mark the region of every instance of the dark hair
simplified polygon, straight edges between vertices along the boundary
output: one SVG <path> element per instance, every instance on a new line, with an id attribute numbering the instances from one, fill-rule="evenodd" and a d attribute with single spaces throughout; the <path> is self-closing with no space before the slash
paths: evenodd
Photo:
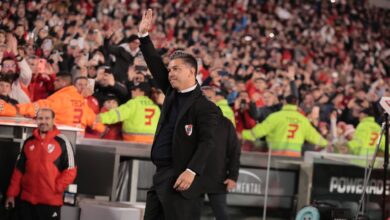
<path id="1" fill-rule="evenodd" d="M 361 113 L 363 113 L 369 116 L 375 116 L 375 111 L 373 106 L 372 105 L 371 103 L 370 106 L 362 110 Z"/>
<path id="2" fill-rule="evenodd" d="M 6 82 L 10 84 L 12 84 L 14 80 L 14 77 L 12 75 L 8 74 L 0 74 L 0 82 Z"/>
<path id="3" fill-rule="evenodd" d="M 66 81 L 67 81 L 68 86 L 69 85 L 72 84 L 72 74 L 68 72 L 63 72 L 65 71 L 61 72 L 60 72 L 56 74 L 57 79 L 58 78 L 61 78 Z"/>
<path id="4" fill-rule="evenodd" d="M 55 118 L 55 114 L 54 110 L 53 110 L 50 108 L 42 108 L 38 109 L 38 110 L 36 114 L 37 117 L 39 113 L 39 112 L 43 111 L 47 111 L 51 112 L 52 118 L 54 119 Z"/>
<path id="5" fill-rule="evenodd" d="M 193 68 L 195 69 L 195 77 L 198 71 L 197 61 L 195 57 L 190 54 L 186 53 L 185 52 L 181 50 L 176 50 L 178 51 L 173 52 L 170 57 L 170 60 L 178 59 L 182 59 L 185 63 L 189 65 Z"/>
<path id="6" fill-rule="evenodd" d="M 289 96 L 285 97 L 286 103 L 296 105 L 298 104 L 298 100 L 297 97 L 296 97 L 293 95 L 287 95 Z"/>
<path id="7" fill-rule="evenodd" d="M 145 82 L 142 82 L 137 85 L 135 85 L 130 89 L 133 90 L 138 89 L 142 91 L 143 93 L 144 91 L 145 96 L 150 96 L 151 92 L 151 87 L 149 83 Z"/>

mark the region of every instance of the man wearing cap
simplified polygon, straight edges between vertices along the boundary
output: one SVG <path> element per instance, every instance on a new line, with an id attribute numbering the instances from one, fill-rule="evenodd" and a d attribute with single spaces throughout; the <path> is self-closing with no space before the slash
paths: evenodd
<path id="1" fill-rule="evenodd" d="M 105 48 L 108 53 L 114 55 L 115 57 L 115 63 L 112 69 L 114 76 L 116 80 L 122 83 L 126 82 L 128 77 L 127 73 L 129 66 L 133 64 L 134 59 L 139 53 L 139 45 L 140 43 L 137 35 L 132 35 L 126 39 L 124 43 L 118 46 L 112 45 L 105 45 Z"/>
<path id="2" fill-rule="evenodd" d="M 152 25 L 152 10 L 150 9 L 144 14 L 139 27 L 139 34 L 141 43 L 140 48 L 147 64 L 158 86 L 166 96 L 162 108 L 161 114 L 151 152 L 151 158 L 157 169 L 153 177 L 152 186 L 147 194 L 144 220 L 164 219 L 175 220 L 200 220 L 201 213 L 202 195 L 205 191 L 205 185 L 209 184 L 205 176 L 214 174 L 205 168 L 209 157 L 215 148 L 215 134 L 219 117 L 222 117 L 216 105 L 203 96 L 200 87 L 196 81 L 197 67 L 197 60 L 191 55 L 178 50 L 172 54 L 167 69 L 148 35 L 148 31 Z"/>
<path id="3" fill-rule="evenodd" d="M 133 87 L 131 92 L 133 97 L 126 103 L 122 105 L 107 112 L 99 114 L 96 120 L 105 124 L 114 124 L 118 122 L 122 122 L 122 130 L 123 140 L 135 142 L 152 144 L 158 121 L 160 114 L 160 110 L 158 106 L 148 97 L 150 94 L 150 86 L 146 83 L 143 82 Z"/>

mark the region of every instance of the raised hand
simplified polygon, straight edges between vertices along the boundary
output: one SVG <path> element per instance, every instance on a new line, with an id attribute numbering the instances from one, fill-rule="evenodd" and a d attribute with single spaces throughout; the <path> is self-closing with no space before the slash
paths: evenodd
<path id="1" fill-rule="evenodd" d="M 7 37 L 7 42 L 9 50 L 14 54 L 17 54 L 18 53 L 17 48 L 17 40 L 12 34 L 8 34 Z"/>
<path id="2" fill-rule="evenodd" d="M 148 9 L 143 15 L 142 19 L 139 25 L 139 34 L 142 35 L 146 34 L 149 30 L 151 27 L 153 16 L 152 9 Z"/>
<path id="3" fill-rule="evenodd" d="M 287 75 L 286 73 L 287 77 L 291 80 L 294 80 L 295 79 L 296 69 L 294 65 L 290 65 L 288 68 Z"/>

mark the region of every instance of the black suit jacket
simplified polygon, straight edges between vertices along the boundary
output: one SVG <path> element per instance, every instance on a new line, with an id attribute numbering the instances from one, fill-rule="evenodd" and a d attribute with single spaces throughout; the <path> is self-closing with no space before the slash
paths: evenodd
<path id="1" fill-rule="evenodd" d="M 217 128 L 216 138 L 215 143 L 216 146 L 211 154 L 216 156 L 209 157 L 209 159 L 205 169 L 209 170 L 208 171 L 205 176 L 202 183 L 207 194 L 208 193 L 226 193 L 226 186 L 223 182 L 228 178 L 237 181 L 238 176 L 239 172 L 241 148 L 238 140 L 235 128 L 231 121 L 225 117 L 221 116 Z"/>
<path id="2" fill-rule="evenodd" d="M 182 195 L 188 198 L 193 198 L 205 192 L 202 182 L 203 177 L 209 172 L 205 168 L 208 158 L 215 147 L 214 140 L 215 132 L 220 112 L 216 105 L 205 98 L 202 93 L 198 84 L 196 88 L 183 105 L 179 112 L 174 131 L 172 143 L 172 157 L 173 175 L 177 177 L 188 168 L 197 174 L 191 186 L 188 190 L 182 192 Z M 158 86 L 164 93 L 166 97 L 164 101 L 159 121 L 156 132 L 155 137 L 159 136 L 162 125 L 166 119 L 170 107 L 173 103 L 176 91 L 171 86 L 168 79 L 168 71 L 159 55 L 153 45 L 149 37 L 140 38 L 141 43 L 140 48 L 147 64 Z M 156 145 L 154 142 L 152 148 Z"/>

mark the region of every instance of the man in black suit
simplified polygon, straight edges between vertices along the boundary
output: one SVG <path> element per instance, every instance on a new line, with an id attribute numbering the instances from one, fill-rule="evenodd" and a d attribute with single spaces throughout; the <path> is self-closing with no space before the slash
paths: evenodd
<path id="1" fill-rule="evenodd" d="M 210 174 L 214 174 L 212 175 L 203 177 L 208 181 L 205 187 L 205 191 L 210 201 L 210 205 L 217 220 L 229 220 L 226 201 L 227 192 L 230 191 L 236 187 L 236 182 L 238 178 L 240 162 L 240 157 L 241 151 L 235 128 L 231 121 L 225 117 L 220 117 L 218 124 L 215 142 L 216 147 L 215 148 L 211 155 L 219 155 L 215 157 L 210 157 L 205 169 L 208 169 Z"/>
<path id="2" fill-rule="evenodd" d="M 167 69 L 152 43 L 148 35 L 152 20 L 152 11 L 150 8 L 144 15 L 139 26 L 140 48 L 147 64 L 158 86 L 166 96 L 162 109 L 151 153 L 151 158 L 157 169 L 153 177 L 153 185 L 147 194 L 146 208 L 144 220 L 156 219 L 175 220 L 200 219 L 202 199 L 205 187 L 204 176 L 210 175 L 205 167 L 209 156 L 214 148 L 214 135 L 220 115 L 218 108 L 204 97 L 196 80 L 197 62 L 194 57 L 186 53 L 179 51 L 172 55 Z"/>

